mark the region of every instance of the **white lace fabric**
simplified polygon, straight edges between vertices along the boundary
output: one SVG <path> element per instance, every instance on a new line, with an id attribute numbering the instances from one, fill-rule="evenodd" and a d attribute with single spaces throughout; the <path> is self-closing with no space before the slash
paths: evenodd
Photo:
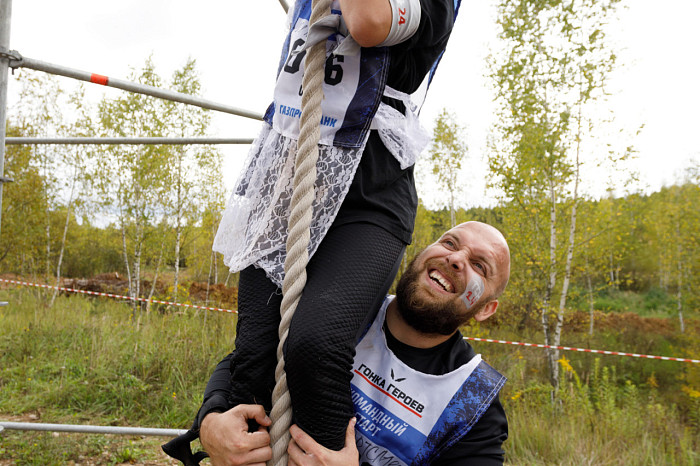
<path id="1" fill-rule="evenodd" d="M 233 273 L 251 265 L 264 269 L 268 277 L 281 288 L 284 277 L 284 266 L 290 204 L 293 187 L 294 163 L 297 147 L 296 140 L 282 135 L 265 123 L 259 137 L 254 141 L 243 171 L 225 209 L 213 246 L 214 250 L 223 254 L 225 263 Z M 347 148 L 319 144 L 319 156 L 310 236 L 309 257 L 313 255 L 333 222 L 352 182 L 368 136 L 360 148 Z M 421 128 L 413 111 L 406 112 L 411 116 L 405 116 L 391 107 L 381 104 L 371 127 L 378 130 L 382 141 L 389 151 L 400 162 L 402 170 L 411 166 L 429 139 L 425 130 Z M 415 110 L 407 95 L 389 89 L 385 95 L 403 100 L 411 110 Z"/>
<path id="2" fill-rule="evenodd" d="M 382 102 L 372 121 L 371 128 L 377 130 L 384 145 L 400 164 L 401 169 L 405 169 L 415 164 L 418 156 L 430 141 L 430 136 L 420 123 L 417 115 L 418 109 L 411 99 L 410 95 L 386 86 L 384 92 L 384 96 L 402 101 L 407 110 L 405 115 L 394 108 Z"/>

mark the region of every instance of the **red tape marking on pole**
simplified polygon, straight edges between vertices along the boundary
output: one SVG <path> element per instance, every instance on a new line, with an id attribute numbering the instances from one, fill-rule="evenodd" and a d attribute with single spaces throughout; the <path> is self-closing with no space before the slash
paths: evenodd
<path id="1" fill-rule="evenodd" d="M 107 76 L 92 73 L 91 76 L 90 82 L 106 86 L 108 85 L 109 79 Z"/>
<path id="2" fill-rule="evenodd" d="M 4 279 L 0 278 L 0 282 L 26 286 L 50 289 L 56 289 L 60 291 L 70 292 L 96 296 L 107 297 L 119 299 L 131 300 L 177 306 L 182 307 L 193 308 L 206 310 L 223 312 L 237 314 L 237 311 L 211 307 L 202 306 L 191 304 L 171 302 L 138 297 L 134 298 L 129 296 L 117 295 L 107 293 L 97 292 L 52 286 Z"/>
<path id="3" fill-rule="evenodd" d="M 507 344 L 520 346 L 557 349 L 569 351 L 583 352 L 601 354 L 623 356 L 652 359 L 656 359 L 681 362 L 700 363 L 700 360 L 694 359 L 688 359 L 671 357 L 639 354 L 609 351 L 605 350 L 599 350 L 561 346 L 557 346 L 510 341 L 487 339 L 471 337 L 462 337 L 466 340 L 483 342 Z"/>

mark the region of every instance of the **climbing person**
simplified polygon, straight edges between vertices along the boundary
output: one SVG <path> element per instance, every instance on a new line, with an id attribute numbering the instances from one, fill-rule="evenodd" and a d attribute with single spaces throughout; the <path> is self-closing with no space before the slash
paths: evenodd
<path id="1" fill-rule="evenodd" d="M 350 373 L 358 332 L 371 320 L 387 292 L 411 238 L 417 206 L 412 164 L 430 138 L 417 121 L 417 109 L 408 95 L 425 91 L 452 31 L 459 0 L 334 0 L 327 18 L 309 25 L 312 0 L 298 0 L 289 11 L 289 31 L 283 46 L 273 102 L 265 113 L 265 122 L 223 214 L 214 245 L 232 271 L 240 271 L 237 332 L 234 352 L 230 360 L 232 386 L 226 400 L 205 400 L 195 423 L 195 428 L 207 413 L 242 404 L 260 404 L 270 411 L 275 368 L 289 215 L 303 94 L 302 79 L 308 47 L 321 41 L 326 47 L 317 170 L 311 226 L 306 285 L 290 325 L 283 355 L 295 423 L 321 445 L 336 451 L 344 446 L 347 421 L 354 415 L 350 391 Z"/>
<path id="2" fill-rule="evenodd" d="M 477 222 L 467 222 L 451 229 L 415 257 L 399 280 L 395 297 L 387 295 L 373 321 L 356 345 L 356 355 L 350 373 L 355 416 L 347 426 L 345 444 L 339 452 L 325 448 L 296 425 L 291 427 L 292 440 L 288 448 L 290 465 L 386 465 L 481 466 L 502 465 L 504 461 L 503 443 L 508 435 L 507 419 L 497 395 L 506 379 L 483 361 L 463 338 L 458 328 L 470 320 L 483 321 L 496 312 L 499 297 L 505 289 L 510 273 L 510 256 L 507 244 L 500 232 L 489 225 Z M 270 438 L 264 427 L 270 423 L 261 405 L 240 405 L 223 412 L 208 412 L 198 432 L 192 431 L 168 444 L 171 451 L 178 451 L 181 459 L 192 458 L 189 442 L 198 435 L 215 465 L 261 464 L 271 457 Z M 205 400 L 226 399 L 231 388 L 228 366 L 225 359 L 212 375 L 205 392 Z M 261 426 L 254 432 L 248 432 L 248 420 L 256 420 Z"/>

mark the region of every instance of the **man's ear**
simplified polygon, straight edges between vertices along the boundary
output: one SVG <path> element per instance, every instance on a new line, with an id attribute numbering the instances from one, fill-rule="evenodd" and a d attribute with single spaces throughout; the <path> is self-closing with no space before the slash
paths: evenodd
<path id="1" fill-rule="evenodd" d="M 496 312 L 498 305 L 498 300 L 493 300 L 484 305 L 484 307 L 474 315 L 474 319 L 479 322 L 484 321 Z"/>

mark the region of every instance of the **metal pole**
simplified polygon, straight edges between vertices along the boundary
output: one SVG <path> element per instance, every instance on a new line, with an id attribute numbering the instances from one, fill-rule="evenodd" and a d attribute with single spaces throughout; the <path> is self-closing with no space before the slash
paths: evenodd
<path id="1" fill-rule="evenodd" d="M 80 425 L 56 424 L 29 423 L 13 422 L 0 422 L 0 432 L 2 428 L 9 430 L 38 431 L 61 432 L 104 434 L 131 435 L 165 436 L 174 437 L 184 434 L 187 430 L 132 427 L 102 426 Z"/>
<path id="2" fill-rule="evenodd" d="M 14 59 L 10 60 L 10 68 L 27 68 L 93 83 L 168 100 L 196 106 L 203 108 L 259 120 L 263 120 L 263 115 L 259 113 L 221 104 L 198 97 L 180 93 L 151 86 L 118 79 L 48 63 L 22 56 L 13 50 Z"/>
<path id="3" fill-rule="evenodd" d="M 279 0 L 279 1 L 283 8 L 285 12 L 288 12 L 289 8 L 289 6 L 286 1 L 287 0 Z"/>
<path id="4" fill-rule="evenodd" d="M 6 126 L 6 111 L 7 95 L 8 73 L 9 59 L 2 54 L 9 51 L 10 33 L 11 21 L 11 0 L 0 0 L 0 230 L 1 228 L 1 221 L 2 201 L 3 185 L 6 180 L 4 177 L 4 165 Z"/>
<path id="5" fill-rule="evenodd" d="M 9 137 L 8 137 L 4 139 L 6 145 L 49 145 L 60 144 L 93 145 L 128 144 L 135 145 L 141 144 L 150 145 L 179 145 L 202 144 L 216 145 L 223 144 L 251 144 L 254 138 L 226 138 L 204 137 L 175 138 L 161 137 L 123 138 L 119 137 L 107 138 L 78 137 L 60 138 Z"/>

